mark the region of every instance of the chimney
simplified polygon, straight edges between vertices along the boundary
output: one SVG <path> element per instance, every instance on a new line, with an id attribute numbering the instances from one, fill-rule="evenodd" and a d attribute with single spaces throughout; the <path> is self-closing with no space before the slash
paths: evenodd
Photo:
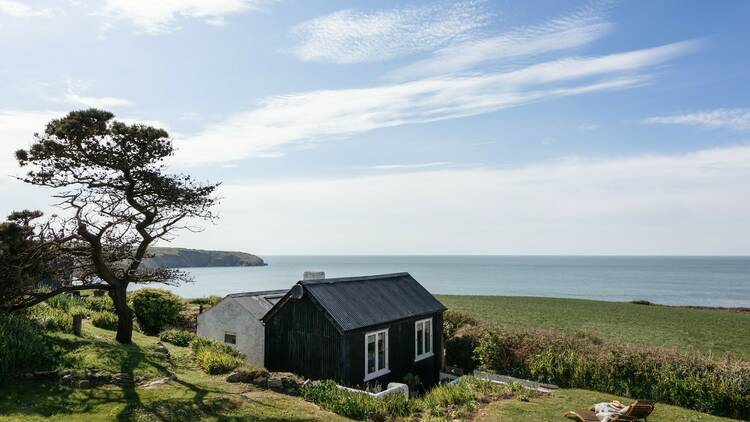
<path id="1" fill-rule="evenodd" d="M 325 279 L 325 272 L 321 271 L 304 271 L 303 276 L 303 280 L 320 280 Z"/>

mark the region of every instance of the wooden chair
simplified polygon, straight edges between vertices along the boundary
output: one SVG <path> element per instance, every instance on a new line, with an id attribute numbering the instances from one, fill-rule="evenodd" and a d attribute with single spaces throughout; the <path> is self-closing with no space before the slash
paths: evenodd
<path id="1" fill-rule="evenodd" d="M 642 420 L 647 422 L 647 418 L 653 411 L 655 407 L 655 401 L 651 400 L 635 400 L 628 408 L 626 412 L 620 415 L 614 415 L 610 418 L 612 421 L 631 422 L 636 422 Z M 565 417 L 583 422 L 600 422 L 600 419 L 597 417 L 595 412 L 588 410 L 590 411 L 569 411 L 562 415 Z"/>

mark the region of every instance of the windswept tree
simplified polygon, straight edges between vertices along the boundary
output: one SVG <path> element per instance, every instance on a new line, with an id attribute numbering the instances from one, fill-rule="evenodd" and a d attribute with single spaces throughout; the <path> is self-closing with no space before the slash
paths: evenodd
<path id="1" fill-rule="evenodd" d="M 173 143 L 165 130 L 139 124 L 131 125 L 114 120 L 111 112 L 94 109 L 70 112 L 66 117 L 49 122 L 43 134 L 35 134 L 35 140 L 29 149 L 15 152 L 18 163 L 30 169 L 21 180 L 33 185 L 54 188 L 62 213 L 48 225 L 46 238 L 57 240 L 62 253 L 74 260 L 74 277 L 83 285 L 105 290 L 113 300 L 119 321 L 116 339 L 122 343 L 130 343 L 132 336 L 132 315 L 127 303 L 126 292 L 130 284 L 162 283 L 173 284 L 185 279 L 185 274 L 173 269 L 146 268 L 142 264 L 154 242 L 172 239 L 179 230 L 195 230 L 195 220 L 213 220 L 212 207 L 217 201 L 215 194 L 218 184 L 203 184 L 186 175 L 166 172 L 165 160 L 173 154 Z"/>
<path id="2" fill-rule="evenodd" d="M 43 215 L 40 211 L 33 211 L 25 210 L 14 212 L 6 220 L 0 224 L 0 314 L 23 309 L 36 303 L 41 295 L 40 290 L 53 288 L 52 283 L 64 283 L 64 272 L 61 267 L 55 264 L 59 263 L 60 255 L 55 252 L 55 244 L 46 242 L 41 237 L 41 227 L 33 222 Z"/>

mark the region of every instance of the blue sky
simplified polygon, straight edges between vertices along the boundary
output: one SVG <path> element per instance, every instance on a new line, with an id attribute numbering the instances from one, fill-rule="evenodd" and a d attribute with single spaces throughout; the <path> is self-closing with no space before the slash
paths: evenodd
<path id="1" fill-rule="evenodd" d="M 16 173 L 10 152 L 26 145 L 47 120 L 70 110 L 94 106 L 109 109 L 123 119 L 167 127 L 179 148 L 171 168 L 223 183 L 222 220 L 202 233 L 183 236 L 175 244 L 270 253 L 667 254 L 749 254 L 750 198 L 750 85 L 747 81 L 750 3 L 742 1 L 583 2 L 563 1 L 398 1 L 184 0 L 0 1 L 0 166 Z M 47 194 L 3 178 L 1 212 L 20 207 L 47 207 Z"/>

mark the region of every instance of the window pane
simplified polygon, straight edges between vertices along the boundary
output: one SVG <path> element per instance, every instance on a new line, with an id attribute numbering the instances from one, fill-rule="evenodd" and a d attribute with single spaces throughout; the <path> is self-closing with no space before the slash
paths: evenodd
<path id="1" fill-rule="evenodd" d="M 372 373 L 376 371 L 376 365 L 375 361 L 376 357 L 375 348 L 375 335 L 367 336 L 367 346 L 366 344 L 367 350 L 367 374 Z"/>
<path id="2" fill-rule="evenodd" d="M 423 325 L 420 321 L 420 323 L 417 323 L 417 330 L 416 334 L 417 340 L 417 354 L 418 356 L 423 354 L 424 352 L 423 339 Z"/>
<path id="3" fill-rule="evenodd" d="M 432 350 L 431 324 L 431 321 L 427 321 L 429 322 L 425 322 L 425 343 L 424 347 L 425 349 L 425 353 L 430 353 Z"/>
<path id="4" fill-rule="evenodd" d="M 385 333 L 379 333 L 378 336 L 378 370 L 386 368 L 385 362 Z"/>
<path id="5" fill-rule="evenodd" d="M 224 342 L 230 344 L 236 344 L 236 335 L 230 334 L 226 334 L 225 332 Z"/>

